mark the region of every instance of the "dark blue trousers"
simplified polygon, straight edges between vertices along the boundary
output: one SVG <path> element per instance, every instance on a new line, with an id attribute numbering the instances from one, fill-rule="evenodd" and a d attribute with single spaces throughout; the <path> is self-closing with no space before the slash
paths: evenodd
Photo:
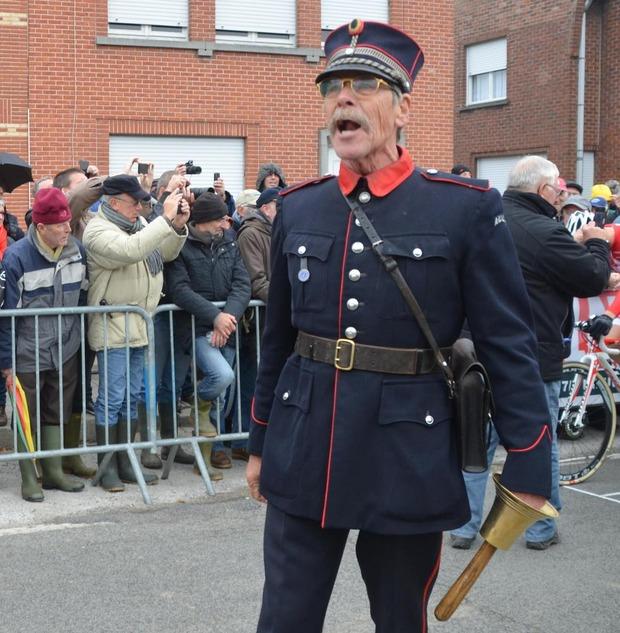
<path id="1" fill-rule="evenodd" d="M 268 504 L 264 535 L 265 581 L 262 606 L 257 633 L 318 633 L 322 631 L 325 615 L 348 535 L 348 529 L 322 529 L 317 521 L 291 516 Z M 442 537 L 441 533 L 414 535 L 383 535 L 360 531 L 356 545 L 356 554 L 369 599 L 371 616 L 376 626 L 376 633 L 427 633 L 427 602 L 438 572 Z"/>

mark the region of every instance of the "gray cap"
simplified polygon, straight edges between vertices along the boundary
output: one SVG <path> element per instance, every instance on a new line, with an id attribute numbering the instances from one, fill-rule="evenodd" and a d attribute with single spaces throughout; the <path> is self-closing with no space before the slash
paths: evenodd
<path id="1" fill-rule="evenodd" d="M 570 196 L 561 206 L 561 210 L 568 206 L 572 206 L 576 207 L 581 210 L 586 211 L 591 211 L 592 207 L 589 200 L 583 197 L 579 196 Z"/>

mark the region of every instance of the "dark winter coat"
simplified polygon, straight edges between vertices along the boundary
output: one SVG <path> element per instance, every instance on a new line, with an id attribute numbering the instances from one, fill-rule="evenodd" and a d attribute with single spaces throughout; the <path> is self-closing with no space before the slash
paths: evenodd
<path id="1" fill-rule="evenodd" d="M 272 224 L 260 211 L 250 210 L 246 215 L 237 234 L 238 245 L 251 281 L 252 297 L 266 302 L 269 289 L 270 267 L 270 248 Z"/>
<path id="2" fill-rule="evenodd" d="M 539 195 L 509 189 L 504 193 L 503 202 L 505 217 L 516 246 L 532 309 L 538 346 L 538 357 L 543 381 L 560 380 L 564 355 L 562 328 L 571 307 L 573 297 L 587 297 L 599 295 L 606 287 L 611 270 L 609 248 L 605 240 L 595 239 L 589 240 L 583 245 L 577 243 L 562 224 L 554 220 L 556 209 Z"/>
<path id="3" fill-rule="evenodd" d="M 173 302 L 188 313 L 179 318 L 190 328 L 190 313 L 196 317 L 196 335 L 200 336 L 213 329 L 213 322 L 221 311 L 234 315 L 239 322 L 251 298 L 250 280 L 232 232 L 227 231 L 222 238 L 214 241 L 209 246 L 192 235 L 192 231 L 178 257 L 167 265 L 165 272 L 168 302 Z M 220 309 L 212 303 L 225 300 L 225 306 Z"/>

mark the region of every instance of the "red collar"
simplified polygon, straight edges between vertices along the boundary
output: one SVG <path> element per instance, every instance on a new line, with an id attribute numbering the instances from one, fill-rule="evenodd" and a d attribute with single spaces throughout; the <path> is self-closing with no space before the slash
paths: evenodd
<path id="1" fill-rule="evenodd" d="M 370 190 L 374 196 L 383 197 L 390 193 L 395 189 L 408 177 L 413 173 L 414 165 L 412 158 L 406 149 L 399 146 L 398 149 L 400 155 L 398 160 L 379 170 L 365 176 Z M 354 190 L 362 176 L 351 170 L 341 161 L 338 179 L 340 189 L 346 197 Z"/>

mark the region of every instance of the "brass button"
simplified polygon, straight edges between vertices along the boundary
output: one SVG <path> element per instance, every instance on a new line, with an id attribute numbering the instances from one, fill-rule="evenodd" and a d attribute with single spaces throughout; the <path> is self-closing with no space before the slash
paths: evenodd
<path id="1" fill-rule="evenodd" d="M 290 395 L 290 391 L 285 391 L 282 396 L 282 399 L 286 401 L 287 400 L 289 399 Z"/>
<path id="2" fill-rule="evenodd" d="M 349 300 L 348 298 L 346 305 L 347 305 L 347 309 L 351 311 L 357 310 L 359 306 L 359 301 L 355 298 L 350 298 Z"/>
<path id="3" fill-rule="evenodd" d="M 364 246 L 362 242 L 354 242 L 352 245 L 351 249 L 354 253 L 358 254 L 363 252 L 364 250 Z"/>
<path id="4" fill-rule="evenodd" d="M 421 257 L 423 253 L 421 249 L 419 248 L 414 248 L 412 252 L 412 253 L 415 258 L 419 258 Z"/>
<path id="5" fill-rule="evenodd" d="M 432 425 L 434 421 L 433 415 L 427 414 L 424 420 L 427 425 Z"/>
<path id="6" fill-rule="evenodd" d="M 358 199 L 360 202 L 364 204 L 369 202 L 371 198 L 370 193 L 366 191 L 364 191 L 359 194 Z"/>
<path id="7" fill-rule="evenodd" d="M 349 279 L 354 282 L 358 282 L 361 277 L 361 272 L 357 269 L 351 269 L 348 274 Z"/>
<path id="8" fill-rule="evenodd" d="M 299 255 L 304 255 L 306 252 L 306 248 L 303 244 L 302 246 L 299 246 L 297 251 Z"/>
<path id="9" fill-rule="evenodd" d="M 354 339 L 357 335 L 357 331 L 355 327 L 350 326 L 345 329 L 345 334 L 346 338 L 350 339 Z"/>

